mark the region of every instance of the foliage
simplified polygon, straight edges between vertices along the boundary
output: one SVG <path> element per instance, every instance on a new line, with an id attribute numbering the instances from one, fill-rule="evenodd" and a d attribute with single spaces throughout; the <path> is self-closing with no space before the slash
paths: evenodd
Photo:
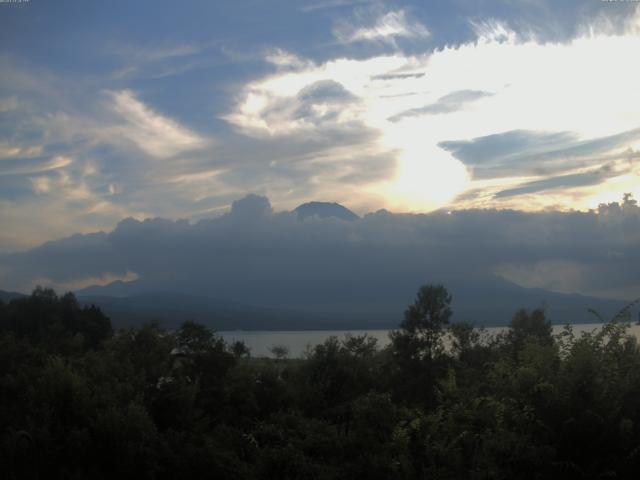
<path id="1" fill-rule="evenodd" d="M 97 307 L 81 307 L 71 293 L 59 297 L 52 290 L 38 289 L 29 297 L 0 305 L 0 460 L 4 478 L 111 478 L 350 479 L 427 479 L 635 478 L 640 467 L 640 349 L 622 321 L 606 324 L 600 330 L 576 336 L 570 327 L 555 338 L 543 310 L 515 312 L 510 328 L 500 335 L 490 335 L 467 324 L 449 324 L 451 297 L 443 286 L 423 286 L 388 347 L 381 350 L 370 336 L 332 337 L 310 349 L 304 358 L 252 358 L 245 344 L 228 345 L 208 327 L 188 321 L 175 331 L 164 331 L 157 323 L 113 332 L 108 320 Z"/>
<path id="2" fill-rule="evenodd" d="M 428 285 L 420 288 L 415 301 L 405 312 L 405 317 L 400 326 L 400 330 L 392 333 L 391 338 L 392 352 L 396 369 L 393 376 L 396 380 L 394 388 L 397 397 L 402 399 L 429 407 L 433 406 L 436 399 L 436 387 L 438 379 L 442 376 L 445 371 L 446 359 L 444 353 L 443 335 L 452 313 L 450 305 L 452 299 L 443 285 L 434 286 Z"/>

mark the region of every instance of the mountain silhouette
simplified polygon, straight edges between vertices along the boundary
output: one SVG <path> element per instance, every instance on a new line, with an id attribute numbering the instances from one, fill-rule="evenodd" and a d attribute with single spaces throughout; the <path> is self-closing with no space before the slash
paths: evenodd
<path id="1" fill-rule="evenodd" d="M 315 289 L 311 292 L 302 285 L 287 284 L 286 288 L 272 289 L 262 285 L 268 296 L 249 295 L 244 299 L 225 297 L 223 291 L 188 291 L 175 284 L 160 284 L 141 279 L 130 282 L 117 282 L 104 286 L 93 286 L 76 292 L 81 302 L 98 304 L 118 325 L 137 324 L 153 319 L 158 319 L 169 325 L 176 325 L 184 319 L 196 319 L 217 329 L 276 330 L 395 328 L 401 320 L 405 308 L 413 301 L 418 285 L 386 285 L 382 288 L 372 290 L 372 295 L 364 295 L 335 279 L 335 288 Z M 555 292 L 537 288 L 525 288 L 496 275 L 477 275 L 464 278 L 443 278 L 442 282 L 453 296 L 453 321 L 468 321 L 477 325 L 496 326 L 507 325 L 518 309 L 543 307 L 554 324 L 598 322 L 597 318 L 587 312 L 590 308 L 597 311 L 605 318 L 609 318 L 624 305 L 624 301 Z"/>
<path id="2" fill-rule="evenodd" d="M 331 202 L 324 202 L 312 201 L 301 205 L 294 209 L 298 219 L 301 220 L 312 217 L 325 218 L 337 218 L 346 221 L 353 221 L 359 219 L 359 216 L 347 208 L 337 203 Z"/>

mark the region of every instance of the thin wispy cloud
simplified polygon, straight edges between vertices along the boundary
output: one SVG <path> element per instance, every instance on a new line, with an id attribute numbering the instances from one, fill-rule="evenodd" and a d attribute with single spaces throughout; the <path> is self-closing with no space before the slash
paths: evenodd
<path id="1" fill-rule="evenodd" d="M 29 174 L 53 170 L 65 167 L 71 164 L 72 160 L 64 156 L 58 156 L 48 159 L 21 159 L 18 161 L 10 161 L 6 160 L 0 163 L 0 175 L 14 175 Z"/>
<path id="2" fill-rule="evenodd" d="M 367 10 L 357 14 L 354 20 L 339 20 L 334 27 L 333 32 L 337 40 L 343 43 L 364 42 L 386 42 L 394 44 L 397 38 L 427 38 L 430 34 L 429 30 L 423 25 L 415 20 L 411 20 L 405 10 L 391 11 L 387 12 L 378 16 L 374 19 L 370 21 L 371 13 Z"/>
<path id="3" fill-rule="evenodd" d="M 158 45 L 147 46 L 112 44 L 106 47 L 106 53 L 115 57 L 120 60 L 121 64 L 112 75 L 114 79 L 119 80 L 138 77 L 155 78 L 162 78 L 186 72 L 200 64 L 201 60 L 196 60 L 196 56 L 203 51 L 202 47 L 188 44 Z"/>
<path id="4" fill-rule="evenodd" d="M 300 10 L 304 12 L 312 12 L 322 10 L 355 6 L 374 3 L 378 0 L 321 0 L 319 1 L 313 1 L 307 4 L 300 7 Z"/>
<path id="5" fill-rule="evenodd" d="M 482 98 L 492 96 L 494 93 L 480 91 L 468 90 L 464 90 L 450 93 L 442 97 L 432 104 L 417 108 L 413 108 L 390 117 L 388 120 L 392 122 L 398 121 L 404 118 L 410 117 L 421 116 L 430 114 L 434 115 L 454 112 L 462 108 L 466 105 Z"/>
<path id="6" fill-rule="evenodd" d="M 148 107 L 137 98 L 134 93 L 128 90 L 114 92 L 107 92 L 112 101 L 111 107 L 121 120 L 124 125 L 112 127 L 118 134 L 128 139 L 145 152 L 154 157 L 167 158 L 186 151 L 203 148 L 208 145 L 209 141 L 171 119 L 156 112 Z"/>
<path id="7" fill-rule="evenodd" d="M 0 98 L 0 112 L 5 112 L 16 109 L 18 105 L 17 97 L 14 95 L 12 96 L 7 97 L 3 98 Z"/>
<path id="8" fill-rule="evenodd" d="M 134 60 L 138 62 L 154 62 L 178 57 L 191 56 L 197 54 L 201 49 L 195 45 L 179 44 L 178 45 L 160 46 L 157 45 L 152 47 L 142 48 L 138 46 L 127 45 L 113 48 L 114 52 L 126 58 Z"/>
<path id="9" fill-rule="evenodd" d="M 38 156 L 42 154 L 43 149 L 42 145 L 29 145 L 29 146 L 14 144 L 14 145 L 4 142 L 0 142 L 0 159 L 7 159 L 26 158 Z"/>
<path id="10" fill-rule="evenodd" d="M 478 42 L 486 43 L 505 42 L 513 43 L 519 38 L 518 34 L 506 24 L 506 23 L 496 19 L 474 20 L 470 19 L 469 23 L 476 36 Z"/>

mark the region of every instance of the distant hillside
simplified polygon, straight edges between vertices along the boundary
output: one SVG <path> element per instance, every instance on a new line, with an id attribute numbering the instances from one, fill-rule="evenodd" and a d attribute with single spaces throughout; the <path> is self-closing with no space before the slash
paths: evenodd
<path id="1" fill-rule="evenodd" d="M 116 327 L 140 325 L 151 320 L 158 320 L 167 328 L 174 328 L 187 319 L 199 321 L 219 330 L 288 330 L 377 329 L 395 328 L 401 320 L 408 302 L 393 302 L 381 304 L 379 298 L 372 300 L 371 305 L 328 305 L 324 311 L 319 308 L 305 308 L 301 306 L 281 307 L 262 307 L 213 298 L 207 296 L 165 291 L 150 291 L 142 282 L 116 282 L 103 287 L 94 286 L 76 292 L 80 302 L 85 305 L 96 304 L 109 316 Z M 498 277 L 489 277 L 483 283 L 465 284 L 458 282 L 449 282 L 446 286 L 453 296 L 453 321 L 468 321 L 477 325 L 496 326 L 508 324 L 517 308 L 528 308 L 545 307 L 549 317 L 555 324 L 597 322 L 597 318 L 586 310 L 592 307 L 605 318 L 610 318 L 624 305 L 623 301 L 602 299 L 574 294 L 564 294 L 537 289 L 523 288 Z M 27 296 L 23 293 L 0 291 L 0 300 L 6 302 Z"/>
<path id="2" fill-rule="evenodd" d="M 168 325 L 176 325 L 186 319 L 193 319 L 207 324 L 217 329 L 280 330 L 395 328 L 402 319 L 404 310 L 413 299 L 417 287 L 408 289 L 401 295 L 390 287 L 388 292 L 377 291 L 366 301 L 354 296 L 353 301 L 345 301 L 344 297 L 327 290 L 313 302 L 297 301 L 292 292 L 280 297 L 274 293 L 273 304 L 258 306 L 239 302 L 235 299 L 214 298 L 205 295 L 167 290 L 159 291 L 157 285 L 147 285 L 142 281 L 118 282 L 102 287 L 93 287 L 76 292 L 83 303 L 96 303 L 110 316 L 116 325 L 138 324 L 155 318 Z M 556 324 L 597 322 L 597 318 L 586 311 L 592 307 L 605 318 L 610 318 L 624 305 L 623 301 L 602 299 L 573 294 L 566 294 L 522 287 L 496 276 L 482 276 L 461 281 L 452 279 L 444 283 L 453 296 L 453 321 L 468 321 L 477 325 L 496 326 L 508 324 L 517 309 L 544 307 L 551 321 Z"/>
<path id="3" fill-rule="evenodd" d="M 20 293 L 16 292 L 12 292 L 0 290 L 0 301 L 2 301 L 6 303 L 14 299 L 25 297 L 27 295 Z"/>
<path id="4" fill-rule="evenodd" d="M 264 308 L 223 301 L 208 297 L 166 292 L 151 292 L 127 297 L 113 297 L 78 293 L 78 299 L 83 304 L 96 304 L 109 316 L 116 327 L 139 325 L 152 320 L 158 320 L 166 327 L 171 328 L 176 327 L 185 320 L 194 320 L 219 330 L 314 330 L 351 328 L 355 329 L 378 328 L 394 328 L 398 322 L 380 321 L 375 319 L 351 318 L 347 315 L 323 314 L 314 312 L 285 309 Z"/>

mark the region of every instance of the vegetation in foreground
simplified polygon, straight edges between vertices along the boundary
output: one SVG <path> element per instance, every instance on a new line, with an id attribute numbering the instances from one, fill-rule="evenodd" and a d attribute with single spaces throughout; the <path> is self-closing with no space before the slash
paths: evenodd
<path id="1" fill-rule="evenodd" d="M 575 336 L 569 327 L 555 338 L 543 311 L 518 311 L 507 332 L 492 336 L 464 324 L 450 324 L 450 297 L 442 286 L 422 286 L 388 348 L 379 350 L 373 337 L 332 338 L 313 348 L 304 359 L 252 359 L 243 343 L 229 345 L 204 326 L 187 321 L 175 332 L 164 331 L 156 324 L 113 332 L 109 321 L 98 308 L 81 308 L 71 293 L 58 297 L 52 290 L 36 289 L 30 297 L 0 304 L 0 461 L 4 478 L 116 478 L 333 479 L 424 479 L 635 478 L 640 468 L 640 350 L 635 338 L 625 333 L 625 323 L 609 323 L 597 332 Z M 442 337 L 448 332 L 454 337 L 451 349 L 444 349 Z"/>

